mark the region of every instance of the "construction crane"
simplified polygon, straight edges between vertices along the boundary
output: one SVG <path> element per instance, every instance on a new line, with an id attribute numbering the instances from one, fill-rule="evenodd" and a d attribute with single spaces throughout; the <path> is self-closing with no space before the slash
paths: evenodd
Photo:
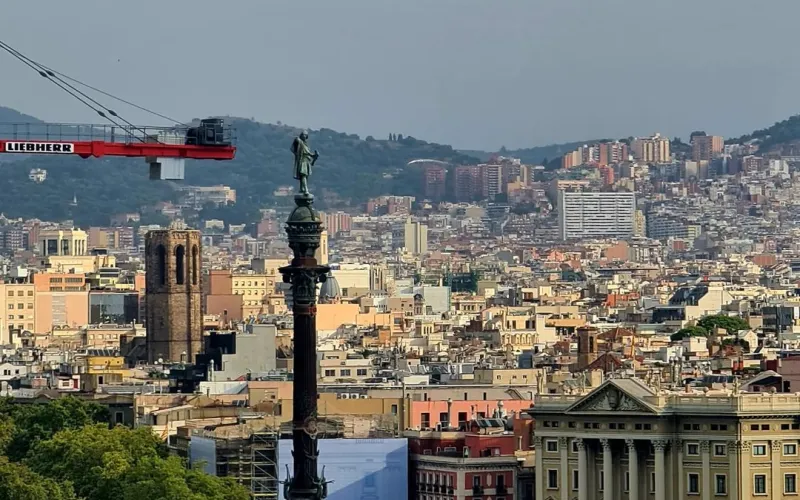
<path id="1" fill-rule="evenodd" d="M 157 180 L 182 180 L 184 176 L 184 159 L 215 160 L 233 160 L 236 152 L 233 129 L 220 118 L 205 119 L 191 125 L 181 124 L 176 120 L 142 107 L 86 84 L 37 62 L 0 40 L 0 49 L 4 50 L 109 121 L 110 125 L 30 123 L 22 124 L 0 123 L 0 154 L 17 154 L 76 155 L 82 158 L 112 156 L 145 158 L 150 167 L 150 178 Z M 74 84 L 178 124 L 167 127 L 145 127 L 132 124 L 85 92 Z"/>

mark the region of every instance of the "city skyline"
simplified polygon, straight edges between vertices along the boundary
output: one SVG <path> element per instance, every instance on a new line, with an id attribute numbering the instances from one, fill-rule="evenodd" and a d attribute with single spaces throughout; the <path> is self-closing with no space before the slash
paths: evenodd
<path id="1" fill-rule="evenodd" d="M 736 136 L 784 119 L 800 106 L 791 83 L 798 76 L 789 47 L 792 13 L 800 13 L 800 5 L 784 0 L 757 5 L 739 0 L 644 5 L 632 0 L 618 0 L 600 5 L 583 1 L 543 5 L 513 0 L 495 4 L 446 0 L 434 3 L 343 0 L 333 6 L 314 0 L 295 5 L 276 5 L 244 0 L 218 17 L 211 2 L 199 1 L 190 11 L 177 5 L 158 5 L 159 16 L 149 16 L 148 2 L 120 17 L 112 6 L 86 0 L 37 9 L 23 1 L 11 1 L 15 13 L 36 17 L 39 28 L 35 36 L 12 16 L 0 20 L 4 40 L 42 63 L 120 96 L 179 119 L 225 114 L 381 137 L 398 132 L 467 149 L 517 148 L 606 137 L 645 136 L 657 131 L 684 139 L 696 128 L 724 136 Z M 5 54 L 2 62 L 15 76 L 0 82 L 4 105 L 49 121 L 93 121 L 97 117 Z M 212 26 L 219 41 L 195 51 L 183 49 Z M 79 11 L 93 29 L 78 31 L 62 20 Z M 771 37 L 741 37 L 733 35 L 769 24 Z M 147 124 L 152 118 L 132 109 L 124 114 L 131 121 Z M 292 19 L 303 19 L 303 37 L 288 31 Z M 118 39 L 138 40 L 137 44 L 98 43 Z M 219 84 L 209 93 L 207 81 L 218 75 Z M 625 103 L 608 111 L 609 98 Z M 150 27 L 144 37 L 140 26 Z"/>

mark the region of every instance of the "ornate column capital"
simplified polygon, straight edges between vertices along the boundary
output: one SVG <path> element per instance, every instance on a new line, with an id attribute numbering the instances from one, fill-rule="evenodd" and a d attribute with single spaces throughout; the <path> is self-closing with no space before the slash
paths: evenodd
<path id="1" fill-rule="evenodd" d="M 567 437 L 563 436 L 558 438 L 559 447 L 562 448 L 563 448 L 567 447 L 569 443 L 569 439 Z"/>
<path id="2" fill-rule="evenodd" d="M 735 456 L 741 451 L 742 447 L 742 442 L 737 440 L 732 440 L 727 442 L 727 451 L 729 456 Z"/>
<path id="3" fill-rule="evenodd" d="M 610 450 L 611 446 L 610 444 L 610 440 L 605 438 L 603 438 L 599 440 L 604 451 Z"/>
<path id="4" fill-rule="evenodd" d="M 780 452 L 782 448 L 782 444 L 783 444 L 781 440 L 772 440 L 771 444 L 771 448 L 773 453 L 778 453 Z"/>
<path id="5" fill-rule="evenodd" d="M 629 451 L 636 451 L 636 440 L 629 438 L 625 439 L 625 443 Z"/>
<path id="6" fill-rule="evenodd" d="M 584 451 L 586 448 L 586 444 L 584 439 L 580 438 L 576 438 L 575 441 L 579 451 Z"/>
<path id="7" fill-rule="evenodd" d="M 708 453 L 710 450 L 710 442 L 707 440 L 704 440 L 700 441 L 700 449 L 702 453 Z"/>
<path id="8" fill-rule="evenodd" d="M 540 436 L 534 436 L 533 439 L 534 445 L 536 449 L 540 449 L 543 442 L 543 438 Z"/>
<path id="9" fill-rule="evenodd" d="M 669 444 L 669 441 L 664 439 L 655 439 L 657 440 L 652 440 L 652 444 L 656 452 L 661 452 L 665 451 Z"/>
<path id="10" fill-rule="evenodd" d="M 749 453 L 751 451 L 752 443 L 748 441 L 740 441 L 741 451 L 745 453 Z"/>

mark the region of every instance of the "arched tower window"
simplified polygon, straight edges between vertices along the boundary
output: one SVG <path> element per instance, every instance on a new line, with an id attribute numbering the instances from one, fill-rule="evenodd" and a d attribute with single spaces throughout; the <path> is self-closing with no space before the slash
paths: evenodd
<path id="1" fill-rule="evenodd" d="M 157 264 L 158 268 L 158 280 L 161 285 L 166 285 L 166 252 L 165 247 L 161 244 L 159 244 L 156 250 Z"/>
<path id="2" fill-rule="evenodd" d="M 183 245 L 179 245 L 175 247 L 176 270 L 176 284 L 181 285 L 185 284 L 185 272 L 186 268 L 185 257 L 185 249 Z"/>
<path id="3" fill-rule="evenodd" d="M 197 245 L 192 245 L 192 284 L 197 285 L 199 281 L 199 250 Z"/>

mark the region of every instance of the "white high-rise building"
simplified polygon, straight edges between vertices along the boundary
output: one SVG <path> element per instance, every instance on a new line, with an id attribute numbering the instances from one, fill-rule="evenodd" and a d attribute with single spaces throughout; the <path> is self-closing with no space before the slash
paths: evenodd
<path id="1" fill-rule="evenodd" d="M 418 222 L 414 222 L 409 218 L 404 225 L 404 246 L 409 253 L 416 255 L 425 254 L 428 250 L 428 245 L 427 236 L 428 230 L 427 225 Z"/>
<path id="2" fill-rule="evenodd" d="M 559 191 L 559 233 L 562 240 L 585 238 L 628 238 L 634 236 L 635 224 L 635 194 L 631 192 L 591 192 Z"/>

